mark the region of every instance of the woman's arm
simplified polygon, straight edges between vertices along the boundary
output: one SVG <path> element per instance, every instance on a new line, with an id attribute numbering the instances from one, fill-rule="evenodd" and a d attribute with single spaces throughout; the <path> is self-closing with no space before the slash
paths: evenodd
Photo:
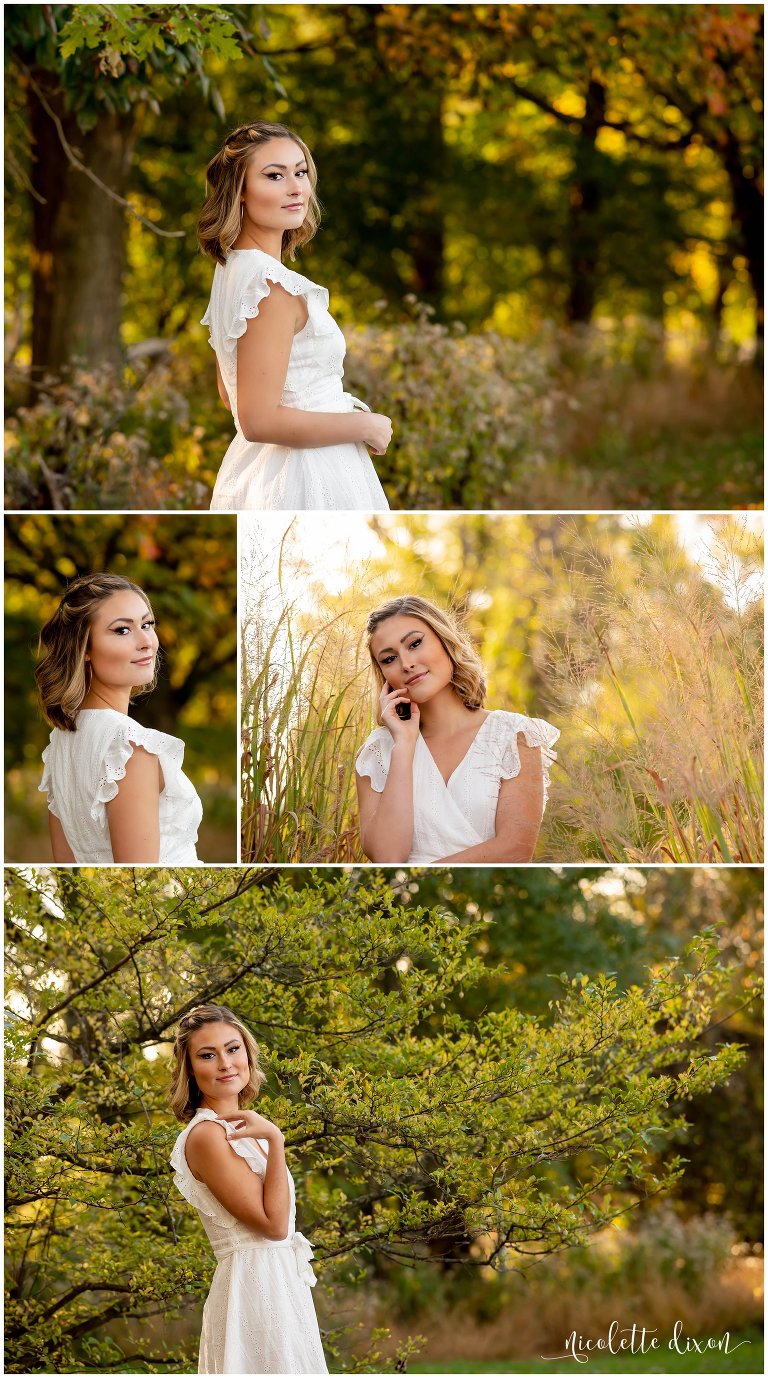
<path id="1" fill-rule="evenodd" d="M 269 1151 L 263 1180 L 228 1143 L 224 1126 L 208 1119 L 197 1126 L 189 1133 L 186 1145 L 186 1158 L 194 1176 L 205 1184 L 220 1203 L 237 1219 L 268 1239 L 281 1240 L 286 1237 L 290 1214 L 290 1194 L 286 1167 L 283 1135 L 274 1124 L 258 1116 L 263 1127 L 255 1137 L 267 1138 Z M 241 1112 L 242 1117 L 255 1115 L 254 1111 Z"/>
<path id="2" fill-rule="evenodd" d="M 60 819 L 49 811 L 49 828 L 53 860 L 57 863 L 72 863 L 76 860 L 67 841 Z"/>
<path id="3" fill-rule="evenodd" d="M 106 804 L 106 813 L 114 861 L 125 863 L 149 863 L 158 861 L 160 848 L 159 809 L 159 795 L 162 786 L 159 759 L 139 745 L 134 745 L 132 754 L 126 764 L 124 778 L 119 782 L 117 796 Z"/>
<path id="4" fill-rule="evenodd" d="M 237 341 L 237 404 L 238 418 L 246 440 L 258 443 L 272 443 L 292 448 L 314 448 L 352 442 L 369 444 L 376 454 L 385 452 L 392 431 L 388 419 L 369 412 L 356 411 L 341 413 L 309 412 L 281 405 L 294 334 L 304 322 L 298 312 L 307 307 L 301 298 L 295 298 L 282 286 L 274 283 L 265 299 L 260 302 L 257 316 L 248 320 L 245 332 Z"/>
<path id="5" fill-rule="evenodd" d="M 487 841 L 440 859 L 439 864 L 454 862 L 528 862 L 532 860 L 541 824 L 544 801 L 543 765 L 540 747 L 528 747 L 521 732 L 517 738 L 521 769 L 517 776 L 501 781 L 495 819 L 495 835 Z"/>
<path id="6" fill-rule="evenodd" d="M 383 792 L 374 791 L 370 778 L 356 774 L 361 844 L 366 857 L 373 862 L 406 862 L 412 850 L 414 817 L 413 800 L 413 761 L 420 730 L 420 715 L 418 705 L 411 703 L 411 717 L 404 721 L 396 713 L 396 706 L 410 702 L 407 690 L 391 690 L 386 682 L 381 691 L 379 702 L 382 725 L 390 732 L 393 742 L 387 778 Z"/>
<path id="7" fill-rule="evenodd" d="M 375 791 L 369 778 L 356 774 L 361 844 L 365 855 L 371 862 L 406 862 L 411 852 L 413 836 L 413 750 L 406 745 L 394 743 L 387 779 L 383 793 Z"/>

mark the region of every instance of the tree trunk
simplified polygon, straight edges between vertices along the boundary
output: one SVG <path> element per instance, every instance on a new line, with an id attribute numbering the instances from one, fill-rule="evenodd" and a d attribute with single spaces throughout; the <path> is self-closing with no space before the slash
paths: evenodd
<path id="1" fill-rule="evenodd" d="M 746 258 L 748 271 L 756 303 L 756 339 L 758 358 L 761 354 L 764 338 L 764 201 L 756 177 L 746 177 L 743 170 L 741 152 L 738 141 L 729 130 L 724 150 L 724 163 L 729 180 L 733 202 L 733 214 L 739 234 L 739 248 Z"/>
<path id="2" fill-rule="evenodd" d="M 569 288 L 565 314 L 570 323 L 588 323 L 593 315 L 597 294 L 596 275 L 599 259 L 600 239 L 597 218 L 602 198 L 601 183 L 598 175 L 596 141 L 605 119 L 607 94 L 604 85 L 591 77 L 587 89 L 585 109 L 576 146 L 574 178 L 570 191 L 567 250 L 569 273 Z"/>
<path id="3" fill-rule="evenodd" d="M 419 300 L 433 306 L 439 319 L 443 312 L 445 233 L 441 196 L 445 181 L 444 159 L 443 94 L 439 85 L 427 90 L 426 83 L 422 86 L 419 103 L 412 106 L 408 134 L 409 155 L 416 165 L 419 184 L 418 196 L 410 205 L 408 245 L 413 266 L 414 290 Z"/>
<path id="4" fill-rule="evenodd" d="M 33 200 L 32 282 L 33 286 L 32 359 L 33 377 L 45 372 L 59 373 L 74 362 L 121 365 L 121 293 L 126 251 L 126 211 L 68 161 L 54 123 L 33 90 L 29 92 L 29 117 L 33 142 L 31 184 L 44 201 Z M 38 70 L 34 77 L 48 104 L 60 118 L 67 142 L 90 170 L 112 189 L 123 196 L 127 189 L 133 143 L 134 116 L 101 113 L 96 127 L 83 135 L 71 114 L 65 112 L 52 75 Z"/>

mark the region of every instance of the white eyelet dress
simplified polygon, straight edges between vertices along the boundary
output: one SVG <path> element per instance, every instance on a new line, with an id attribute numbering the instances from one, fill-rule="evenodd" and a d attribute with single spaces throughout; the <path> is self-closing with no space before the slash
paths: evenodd
<path id="1" fill-rule="evenodd" d="M 199 865 L 196 852 L 197 832 L 202 819 L 202 806 L 195 788 L 182 771 L 184 744 L 180 739 L 142 726 L 117 710 L 80 709 L 75 732 L 54 728 L 47 748 L 42 753 L 44 768 L 39 790 L 48 794 L 48 808 L 60 821 L 67 841 L 76 861 L 85 864 L 110 863 L 114 861 L 105 804 L 116 797 L 135 744 L 158 757 L 164 786 L 159 795 L 160 864 Z"/>
<path id="2" fill-rule="evenodd" d="M 429 864 L 488 840 L 495 835 L 496 812 L 501 781 L 518 775 L 521 768 L 517 737 L 522 733 L 528 746 L 541 748 L 545 808 L 548 794 L 550 765 L 557 757 L 552 748 L 560 732 L 546 721 L 500 710 L 488 712 L 467 752 L 446 783 L 423 737 L 419 736 L 413 758 L 413 804 L 414 822 L 412 848 L 407 864 L 416 865 Z M 373 790 L 382 793 L 387 780 L 394 738 L 385 727 L 379 727 L 370 734 L 356 758 L 356 770 L 359 776 L 370 778 Z"/>
<path id="3" fill-rule="evenodd" d="M 293 339 L 281 405 L 306 411 L 341 413 L 370 408 L 343 390 L 344 336 L 328 310 L 329 292 L 260 250 L 230 250 L 225 266 L 216 265 L 209 305 L 201 323 L 209 326 L 209 342 L 214 348 L 234 418 L 237 433 L 225 455 L 212 495 L 211 511 L 296 510 L 389 510 L 386 498 L 366 447 L 359 442 L 300 449 L 248 441 L 243 434 L 237 408 L 237 341 L 245 332 L 248 319 L 258 316 L 259 305 L 275 283 L 306 300 L 309 321 Z"/>
<path id="4" fill-rule="evenodd" d="M 312 1249 L 308 1240 L 295 1230 L 295 1190 L 289 1171 L 290 1211 L 288 1231 L 284 1241 L 267 1240 L 236 1219 L 190 1171 L 185 1154 L 185 1143 L 191 1129 L 204 1119 L 217 1120 L 214 1111 L 202 1108 L 177 1138 L 170 1159 L 179 1193 L 197 1210 L 218 1263 L 204 1308 L 198 1371 L 207 1374 L 322 1374 L 327 1372 L 311 1291 L 316 1281 L 311 1265 Z M 230 1140 L 230 1147 L 248 1162 L 253 1171 L 264 1177 L 266 1161 L 256 1144 L 248 1139 Z"/>

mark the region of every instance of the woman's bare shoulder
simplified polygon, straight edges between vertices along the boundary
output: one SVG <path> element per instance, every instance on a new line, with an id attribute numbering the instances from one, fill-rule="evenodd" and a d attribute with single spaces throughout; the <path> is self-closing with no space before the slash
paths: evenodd
<path id="1" fill-rule="evenodd" d="M 213 1147 L 226 1141 L 226 1126 L 217 1121 L 206 1118 L 191 1126 L 186 1141 L 188 1149 L 191 1145 L 204 1149 L 209 1146 Z"/>

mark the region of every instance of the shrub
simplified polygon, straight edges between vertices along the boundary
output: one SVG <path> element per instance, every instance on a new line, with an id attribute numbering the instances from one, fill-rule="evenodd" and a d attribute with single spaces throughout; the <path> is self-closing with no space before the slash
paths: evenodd
<path id="1" fill-rule="evenodd" d="M 75 369 L 65 378 L 44 378 L 37 389 L 37 399 L 32 406 L 22 406 L 7 422 L 5 504 L 9 508 L 104 509 L 200 508 L 207 505 L 209 483 L 201 480 L 206 458 L 201 448 L 202 428 L 189 426 L 189 406 L 172 381 L 166 366 L 134 382 L 106 367 L 98 369 Z"/>

